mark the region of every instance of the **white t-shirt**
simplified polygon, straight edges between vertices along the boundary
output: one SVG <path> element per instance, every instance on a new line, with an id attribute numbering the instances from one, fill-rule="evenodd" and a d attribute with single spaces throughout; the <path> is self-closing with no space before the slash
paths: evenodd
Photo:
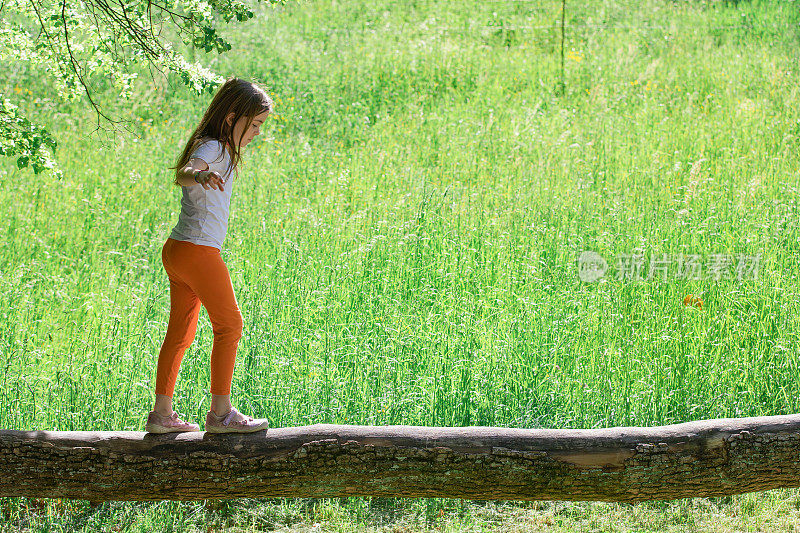
<path id="1" fill-rule="evenodd" d="M 231 177 L 233 169 L 227 170 L 230 159 L 228 151 L 220 141 L 209 138 L 197 147 L 190 157 L 202 159 L 208 164 L 209 170 L 217 172 L 222 178 L 224 191 L 214 188 L 205 189 L 201 184 L 182 186 L 181 210 L 178 221 L 170 235 L 172 239 L 191 242 L 196 244 L 215 247 L 221 250 L 226 235 L 229 215 L 229 209 L 233 183 Z"/>

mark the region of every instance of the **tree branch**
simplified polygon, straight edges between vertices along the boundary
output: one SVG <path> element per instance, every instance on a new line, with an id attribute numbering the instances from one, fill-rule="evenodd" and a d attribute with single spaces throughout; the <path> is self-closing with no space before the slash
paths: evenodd
<path id="1" fill-rule="evenodd" d="M 53 59 L 55 60 L 61 55 L 55 50 L 54 43 L 54 39 L 50 35 L 42 19 L 38 8 L 33 0 L 29 0 L 31 5 L 35 12 L 39 21 L 41 29 L 47 37 L 47 41 L 53 55 Z M 66 78 L 67 74 L 61 67 L 61 63 L 56 61 L 57 64 L 62 75 Z"/>
<path id="2" fill-rule="evenodd" d="M 78 79 L 82 85 L 91 104 L 95 110 L 97 115 L 97 127 L 92 132 L 97 131 L 100 127 L 100 116 L 102 116 L 112 124 L 118 124 L 124 121 L 116 121 L 104 114 L 91 96 L 90 91 L 81 74 L 70 46 L 67 26 L 68 24 L 65 13 L 66 5 L 66 0 L 62 0 L 61 9 L 61 18 L 63 23 L 64 29 L 65 44 L 67 49 L 70 63 Z"/>

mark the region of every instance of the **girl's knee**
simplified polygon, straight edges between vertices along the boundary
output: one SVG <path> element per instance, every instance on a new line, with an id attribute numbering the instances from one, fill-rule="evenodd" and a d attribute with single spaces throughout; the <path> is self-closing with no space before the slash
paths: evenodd
<path id="1" fill-rule="evenodd" d="M 212 324 L 212 329 L 215 335 L 221 335 L 237 339 L 241 338 L 243 329 L 243 319 L 240 313 L 220 323 Z"/>

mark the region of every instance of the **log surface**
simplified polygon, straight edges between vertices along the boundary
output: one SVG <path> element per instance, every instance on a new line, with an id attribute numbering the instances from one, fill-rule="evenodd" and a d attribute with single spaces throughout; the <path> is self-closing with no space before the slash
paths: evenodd
<path id="1" fill-rule="evenodd" d="M 588 430 L 530 429 L 487 427 L 359 426 L 322 424 L 274 429 L 250 434 L 177 433 L 160 435 L 137 432 L 82 431 L 78 432 L 0 430 L 0 496 L 16 496 L 87 499 L 91 501 L 122 500 L 187 500 L 250 497 L 344 497 L 348 496 L 441 497 L 480 500 L 584 500 L 630 502 L 725 495 L 800 486 L 800 415 L 705 420 L 657 427 L 620 427 Z"/>

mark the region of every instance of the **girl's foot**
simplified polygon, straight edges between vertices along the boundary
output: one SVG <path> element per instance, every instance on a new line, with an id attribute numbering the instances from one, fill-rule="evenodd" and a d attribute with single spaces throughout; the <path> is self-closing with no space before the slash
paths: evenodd
<path id="1" fill-rule="evenodd" d="M 211 433 L 248 433 L 268 429 L 269 423 L 267 419 L 258 419 L 239 413 L 234 407 L 226 415 L 218 416 L 211 410 L 209 411 L 206 418 L 205 431 Z"/>
<path id="2" fill-rule="evenodd" d="M 152 410 L 148 416 L 147 422 L 145 426 L 145 431 L 151 433 L 189 432 L 200 431 L 199 425 L 182 420 L 177 412 L 173 411 L 171 416 L 164 416 Z"/>

